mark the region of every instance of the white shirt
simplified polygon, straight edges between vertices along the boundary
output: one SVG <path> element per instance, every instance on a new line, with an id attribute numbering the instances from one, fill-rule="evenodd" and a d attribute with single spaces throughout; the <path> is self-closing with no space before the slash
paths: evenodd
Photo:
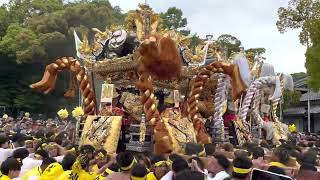
<path id="1" fill-rule="evenodd" d="M 215 175 L 216 176 L 212 178 L 208 176 L 207 177 L 208 180 L 223 180 L 230 177 L 230 175 L 225 171 L 221 171 Z"/>
<path id="2" fill-rule="evenodd" d="M 30 157 L 28 157 L 22 160 L 23 166 L 22 164 L 21 170 L 19 176 L 20 177 L 21 177 L 26 173 L 32 169 L 36 167 L 41 165 L 42 164 L 42 160 L 37 160 Z"/>
<path id="3" fill-rule="evenodd" d="M 172 180 L 173 175 L 173 171 L 169 171 L 166 175 L 161 178 L 160 180 Z"/>
<path id="4" fill-rule="evenodd" d="M 0 148 L 0 166 L 2 163 L 3 162 L 13 155 L 13 153 L 15 149 L 8 149 Z"/>
<path id="5" fill-rule="evenodd" d="M 55 158 L 57 162 L 61 163 L 63 161 L 64 157 L 64 155 L 61 156 L 54 157 L 54 160 Z"/>

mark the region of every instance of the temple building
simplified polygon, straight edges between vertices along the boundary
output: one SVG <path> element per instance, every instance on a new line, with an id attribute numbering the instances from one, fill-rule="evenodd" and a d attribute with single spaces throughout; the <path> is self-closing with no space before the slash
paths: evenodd
<path id="1" fill-rule="evenodd" d="M 313 133 L 320 133 L 320 119 L 319 121 L 320 115 L 320 92 L 315 92 L 310 89 L 307 84 L 308 77 L 304 77 L 299 79 L 295 80 L 294 85 L 294 89 L 301 92 L 300 102 L 296 105 L 291 105 L 286 109 L 284 109 L 283 114 L 283 121 L 287 124 L 295 124 L 297 128 L 297 130 L 303 132 L 307 132 L 308 130 L 308 104 L 309 102 L 310 112 L 310 132 Z"/>

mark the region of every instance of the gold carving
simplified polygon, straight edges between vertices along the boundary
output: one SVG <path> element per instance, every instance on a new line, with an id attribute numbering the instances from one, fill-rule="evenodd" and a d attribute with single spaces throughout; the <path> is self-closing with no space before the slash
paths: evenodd
<path id="1" fill-rule="evenodd" d="M 80 141 L 80 145 L 88 144 L 93 145 L 96 149 L 103 148 L 109 153 L 111 154 L 116 152 L 117 147 L 120 134 L 121 127 L 122 121 L 122 117 L 120 116 L 109 116 L 111 117 L 104 116 L 100 117 L 96 116 L 88 116 L 88 118 L 86 119 L 84 127 Z"/>

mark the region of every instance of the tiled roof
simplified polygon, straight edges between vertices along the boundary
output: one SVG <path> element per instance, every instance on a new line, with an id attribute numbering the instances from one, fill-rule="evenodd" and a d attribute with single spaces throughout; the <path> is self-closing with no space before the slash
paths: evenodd
<path id="1" fill-rule="evenodd" d="M 289 108 L 288 108 L 284 110 L 284 114 L 289 115 L 293 115 L 304 114 L 306 111 L 304 107 L 291 107 Z"/>
<path id="2" fill-rule="evenodd" d="M 311 91 L 309 92 L 308 92 L 304 94 L 302 94 L 301 98 L 300 96 L 300 101 L 308 101 L 308 97 L 311 101 L 316 100 L 320 100 L 320 93 L 315 92 Z"/>
<path id="3" fill-rule="evenodd" d="M 284 110 L 284 114 L 289 115 L 298 115 L 302 114 L 307 113 L 307 107 L 291 107 L 289 108 L 288 108 Z M 311 105 L 310 109 L 310 113 L 312 114 L 316 114 L 320 113 L 320 105 Z"/>

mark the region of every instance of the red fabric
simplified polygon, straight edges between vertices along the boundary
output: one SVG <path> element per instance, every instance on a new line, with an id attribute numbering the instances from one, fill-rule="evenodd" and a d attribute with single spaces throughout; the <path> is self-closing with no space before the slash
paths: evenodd
<path id="1" fill-rule="evenodd" d="M 122 121 L 122 126 L 129 126 L 131 122 L 131 120 L 126 118 L 123 118 Z"/>
<path id="2" fill-rule="evenodd" d="M 269 117 L 268 116 L 264 116 L 263 119 L 263 121 L 268 122 L 269 121 Z"/>
<path id="3" fill-rule="evenodd" d="M 123 116 L 125 111 L 123 108 L 118 108 L 120 107 L 113 106 L 112 109 L 113 114 L 121 116 Z"/>
<path id="4" fill-rule="evenodd" d="M 230 127 L 232 121 L 236 120 L 236 115 L 234 114 L 230 114 L 228 113 L 224 115 L 224 126 L 226 127 Z"/>

